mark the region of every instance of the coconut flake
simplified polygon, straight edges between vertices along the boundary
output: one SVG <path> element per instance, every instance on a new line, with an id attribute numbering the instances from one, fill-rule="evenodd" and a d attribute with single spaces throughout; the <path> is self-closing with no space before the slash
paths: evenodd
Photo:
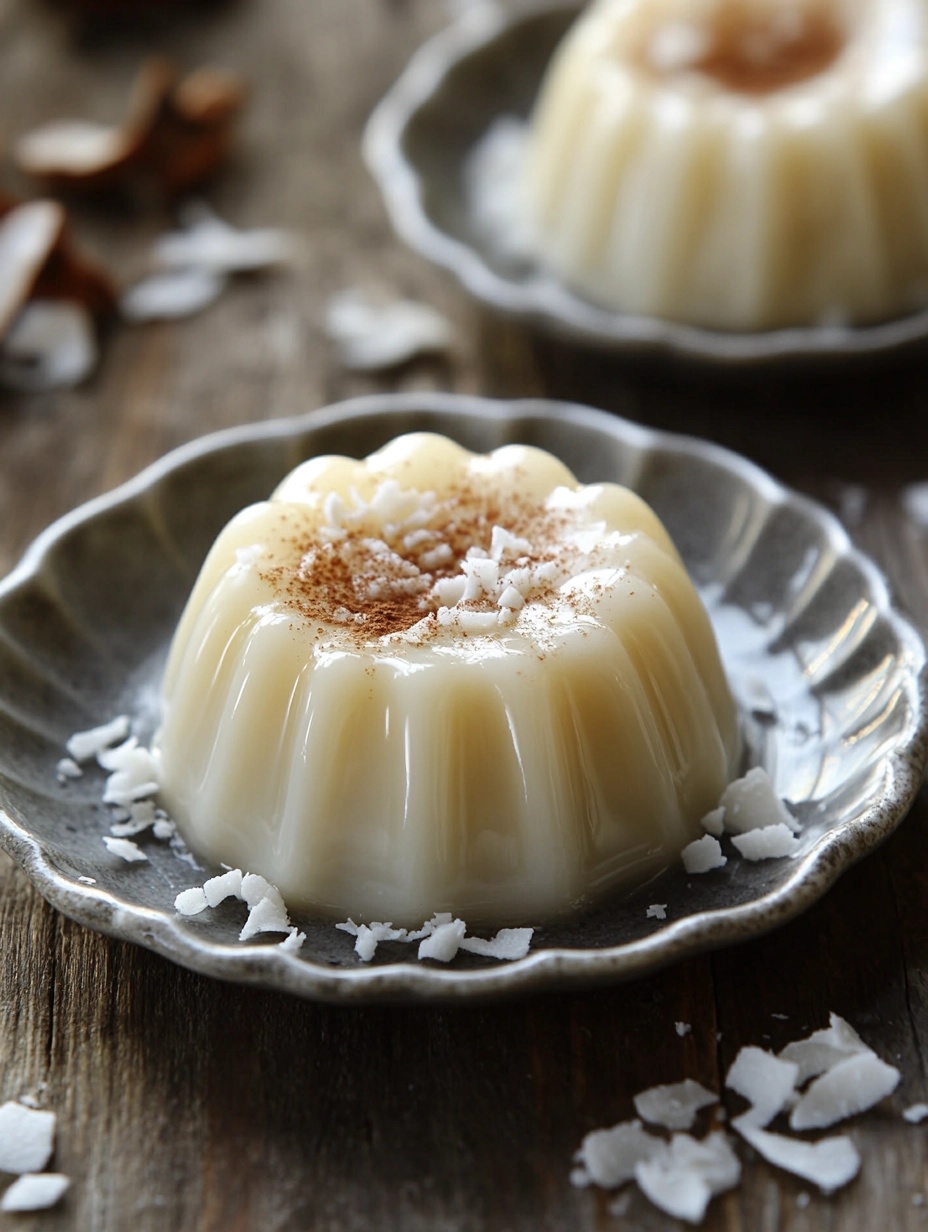
<path id="1" fill-rule="evenodd" d="M 181 916 L 192 917 L 206 910 L 210 905 L 202 887 L 192 887 L 177 894 L 174 903 L 174 907 Z"/>
<path id="2" fill-rule="evenodd" d="M 284 940 L 280 942 L 278 948 L 287 952 L 296 952 L 301 948 L 306 939 L 306 933 L 300 931 L 295 927 L 291 925 L 288 936 Z"/>
<path id="3" fill-rule="evenodd" d="M 681 855 L 685 869 L 689 874 L 701 874 L 722 867 L 727 863 L 727 859 L 722 853 L 721 847 L 717 839 L 712 834 L 707 834 L 701 838 L 695 840 L 683 848 Z"/>
<path id="4" fill-rule="evenodd" d="M 860 1157 L 851 1139 L 845 1136 L 828 1138 L 812 1143 L 773 1133 L 738 1118 L 732 1125 L 760 1155 L 770 1163 L 815 1184 L 825 1193 L 830 1193 L 846 1184 L 856 1176 L 860 1166 Z"/>
<path id="5" fill-rule="evenodd" d="M 704 830 L 709 834 L 719 839 L 724 832 L 724 827 L 725 809 L 719 806 L 704 815 L 701 819 L 701 824 Z"/>
<path id="6" fill-rule="evenodd" d="M 97 362 L 98 352 L 92 317 L 86 309 L 76 302 L 35 300 L 24 307 L 6 334 L 0 352 L 0 382 L 18 391 L 35 392 L 77 385 L 93 372 Z"/>
<path id="7" fill-rule="evenodd" d="M 407 362 L 423 353 L 445 352 L 451 348 L 453 341 L 452 327 L 446 318 L 428 305 L 409 300 L 398 300 L 383 304 L 374 303 L 361 289 L 349 288 L 337 294 L 330 300 L 326 313 L 326 331 L 339 348 L 340 359 L 344 366 L 358 370 L 374 370 L 394 367 Z"/>
<path id="8" fill-rule="evenodd" d="M 638 1164 L 634 1173 L 639 1186 L 652 1203 L 666 1213 L 694 1224 L 701 1222 L 711 1197 L 735 1186 L 740 1178 L 740 1164 L 724 1134 L 716 1132 L 700 1143 L 685 1134 L 674 1135 L 669 1146 L 650 1160 Z"/>
<path id="9" fill-rule="evenodd" d="M 841 1061 L 851 1056 L 867 1053 L 871 1051 L 849 1024 L 832 1012 L 829 1027 L 815 1032 L 806 1039 L 792 1042 L 778 1054 L 782 1059 L 794 1062 L 800 1067 L 796 1086 L 802 1086 L 811 1078 L 823 1073 Z"/>
<path id="10" fill-rule="evenodd" d="M 905 1109 L 902 1114 L 904 1119 L 911 1124 L 917 1124 L 928 1118 L 928 1104 L 924 1103 L 917 1103 Z"/>
<path id="11" fill-rule="evenodd" d="M 71 757 L 79 764 L 94 758 L 112 745 L 125 740 L 129 733 L 130 723 L 128 716 L 122 715 L 100 726 L 73 734 L 67 741 L 66 748 Z"/>
<path id="12" fill-rule="evenodd" d="M 766 826 L 733 836 L 732 840 L 733 844 L 744 858 L 751 861 L 795 856 L 799 852 L 800 843 L 789 827 L 782 822 L 772 825 Z"/>
<path id="13" fill-rule="evenodd" d="M 747 1046 L 740 1050 L 727 1074 L 725 1085 L 747 1099 L 751 1106 L 750 1110 L 739 1119 L 743 1122 L 765 1128 L 790 1102 L 794 1093 L 799 1070 L 796 1064 L 781 1059 L 755 1046 Z"/>
<path id="14" fill-rule="evenodd" d="M 654 918 L 662 920 L 666 919 L 666 913 L 667 904 L 651 904 L 646 911 L 646 918 Z"/>
<path id="15" fill-rule="evenodd" d="M 872 1107 L 895 1090 L 901 1078 L 899 1070 L 885 1063 L 870 1050 L 839 1062 L 814 1081 L 793 1109 L 790 1118 L 790 1127 L 795 1130 L 825 1128 Z"/>
<path id="16" fill-rule="evenodd" d="M 290 922 L 282 899 L 275 887 L 270 886 L 267 894 L 251 907 L 245 923 L 239 935 L 239 941 L 245 941 L 262 932 L 273 932 L 290 933 Z"/>
<path id="17" fill-rule="evenodd" d="M 725 810 L 725 827 L 729 832 L 741 834 L 753 830 L 782 824 L 788 827 L 793 834 L 799 832 L 799 824 L 776 793 L 769 775 L 762 767 L 754 767 L 743 777 L 735 780 L 727 786 L 721 797 L 720 804 Z"/>
<path id="18" fill-rule="evenodd" d="M 243 874 L 241 869 L 231 869 L 226 872 L 209 879 L 203 884 L 202 891 L 209 907 L 214 908 L 230 897 L 242 899 Z"/>
<path id="19" fill-rule="evenodd" d="M 59 760 L 56 766 L 56 777 L 60 783 L 82 777 L 83 772 L 77 762 L 70 758 L 66 757 Z"/>
<path id="20" fill-rule="evenodd" d="M 674 1025 L 676 1033 L 680 1038 L 683 1038 L 692 1032 L 692 1028 L 691 1024 L 677 1021 Z"/>
<path id="21" fill-rule="evenodd" d="M 464 937 L 460 942 L 459 949 L 483 956 L 506 961 L 521 959 L 528 953 L 534 929 L 530 927 L 522 928 L 504 928 L 498 931 L 493 938 L 486 940 L 476 937 Z"/>
<path id="22" fill-rule="evenodd" d="M 129 839 L 106 835 L 102 837 L 102 842 L 110 853 L 129 863 L 138 862 L 146 862 L 149 858 L 134 842 Z"/>
<path id="23" fill-rule="evenodd" d="M 634 1106 L 640 1117 L 647 1122 L 672 1130 L 687 1130 L 691 1128 L 699 1111 L 703 1108 L 718 1102 L 718 1096 L 694 1080 L 686 1079 L 680 1083 L 659 1085 L 641 1092 L 634 1097 Z"/>
<path id="24" fill-rule="evenodd" d="M 21 1175 L 6 1191 L 0 1203 L 0 1210 L 7 1212 L 21 1212 L 48 1209 L 57 1203 L 71 1185 L 70 1177 L 59 1173 L 30 1174 Z"/>
<path id="25" fill-rule="evenodd" d="M 197 267 L 190 267 L 152 275 L 138 282 L 124 293 L 120 301 L 120 311 L 127 320 L 136 322 L 177 319 L 196 314 L 215 302 L 226 286 L 227 278 L 214 270 Z"/>
<path id="26" fill-rule="evenodd" d="M 56 1122 L 54 1112 L 35 1109 L 14 1101 L 9 1101 L 0 1106 L 0 1172 L 19 1174 L 41 1171 L 47 1164 L 52 1154 Z"/>
<path id="27" fill-rule="evenodd" d="M 634 1178 L 636 1167 L 664 1150 L 666 1145 L 658 1138 L 644 1131 L 640 1119 L 589 1132 L 584 1138 L 574 1158 L 578 1166 L 571 1173 L 571 1183 L 577 1187 L 583 1187 L 592 1183 L 605 1188 L 615 1188 Z"/>
<path id="28" fill-rule="evenodd" d="M 420 942 L 417 955 L 420 960 L 427 958 L 447 963 L 455 957 L 466 932 L 466 926 L 463 920 L 455 919 L 438 925 L 431 933 Z"/>
<path id="29" fill-rule="evenodd" d="M 237 272 L 250 272 L 288 263 L 296 257 L 297 247 L 294 238 L 282 230 L 269 228 L 239 229 L 231 226 L 218 216 L 204 201 L 189 202 L 180 214 L 181 230 L 163 236 L 155 246 L 154 257 L 157 264 L 167 269 L 196 269 L 221 274 Z"/>

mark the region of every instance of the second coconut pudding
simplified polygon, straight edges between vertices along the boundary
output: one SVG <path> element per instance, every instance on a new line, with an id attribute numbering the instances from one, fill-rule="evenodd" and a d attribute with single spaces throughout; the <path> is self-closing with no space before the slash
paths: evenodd
<path id="1" fill-rule="evenodd" d="M 277 884 L 289 904 L 338 916 L 415 925 L 438 911 L 451 911 L 475 923 L 538 923 L 620 883 L 645 878 L 676 859 L 737 769 L 738 721 L 708 618 L 666 532 L 653 512 L 632 492 L 611 484 L 582 486 L 558 460 L 537 449 L 515 445 L 477 456 L 442 437 L 419 434 L 399 438 L 363 461 L 329 455 L 307 461 L 286 478 L 269 500 L 245 509 L 224 529 L 207 558 L 177 630 L 165 675 L 159 748 L 164 799 L 193 849 L 216 861 L 252 869 Z"/>

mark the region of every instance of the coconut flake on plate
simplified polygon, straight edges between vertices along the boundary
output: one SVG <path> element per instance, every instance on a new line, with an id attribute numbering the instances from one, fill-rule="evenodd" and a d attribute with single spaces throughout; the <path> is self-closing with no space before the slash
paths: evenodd
<path id="1" fill-rule="evenodd" d="M 177 894 L 174 903 L 175 908 L 179 914 L 185 917 L 193 917 L 207 909 L 210 905 L 202 887 L 192 887 Z"/>
<path id="2" fill-rule="evenodd" d="M 869 1109 L 893 1092 L 901 1079 L 899 1070 L 882 1061 L 877 1055 L 869 1050 L 840 1061 L 814 1080 L 792 1110 L 790 1117 L 790 1127 L 795 1130 L 826 1128 L 842 1120 Z"/>
<path id="3" fill-rule="evenodd" d="M 781 822 L 773 825 L 765 826 L 732 836 L 732 842 L 743 858 L 752 861 L 796 856 L 800 848 L 800 842 L 788 825 Z"/>
<path id="4" fill-rule="evenodd" d="M 705 814 L 701 819 L 700 823 L 703 829 L 709 834 L 717 838 L 723 837 L 724 829 L 724 823 L 725 811 L 723 807 L 719 806 Z"/>
<path id="5" fill-rule="evenodd" d="M 359 288 L 348 288 L 333 296 L 328 303 L 325 318 L 326 333 L 337 345 L 341 362 L 347 368 L 363 371 L 374 371 L 399 366 L 422 354 L 447 352 L 453 345 L 454 334 L 450 322 L 435 309 L 424 303 L 403 299 L 378 303 Z"/>
<path id="6" fill-rule="evenodd" d="M 111 746 L 126 740 L 130 730 L 130 721 L 128 715 L 121 715 L 108 722 L 90 729 L 75 733 L 67 740 L 66 747 L 69 754 L 79 764 L 95 758 L 102 752 Z"/>
<path id="7" fill-rule="evenodd" d="M 23 1212 L 47 1209 L 55 1205 L 69 1188 L 71 1182 L 68 1176 L 58 1173 L 46 1173 L 40 1174 L 28 1173 L 20 1176 L 4 1193 L 0 1205 L 0 1210 L 7 1212 Z"/>
<path id="8" fill-rule="evenodd" d="M 466 930 L 466 923 L 458 918 L 437 926 L 429 936 L 422 939 L 418 948 L 417 957 L 421 960 L 427 958 L 446 963 L 451 961 L 458 952 Z"/>
<path id="9" fill-rule="evenodd" d="M 718 1096 L 694 1080 L 686 1079 L 681 1082 L 656 1086 L 643 1091 L 634 1097 L 634 1106 L 639 1116 L 650 1124 L 658 1125 L 670 1130 L 687 1130 L 691 1128 L 699 1110 L 718 1102 Z"/>
<path id="10" fill-rule="evenodd" d="M 465 936 L 461 941 L 459 947 L 463 951 L 501 960 L 512 961 L 525 957 L 529 951 L 534 929 L 530 927 L 519 927 L 517 928 L 502 928 L 490 939 Z"/>
<path id="11" fill-rule="evenodd" d="M 723 793 L 720 802 L 725 814 L 725 828 L 730 833 L 740 834 L 757 829 L 784 824 L 795 834 L 800 829 L 799 824 L 778 795 L 768 774 L 762 767 L 757 766 L 729 784 Z"/>
<path id="12" fill-rule="evenodd" d="M 667 904 L 662 904 L 654 903 L 647 907 L 646 914 L 646 918 L 655 918 L 659 920 L 666 920 L 667 908 Z"/>
<path id="13" fill-rule="evenodd" d="M 0 1106 L 0 1172 L 18 1174 L 39 1172 L 47 1165 L 53 1149 L 56 1121 L 56 1115 L 50 1111 L 36 1109 L 14 1101 L 9 1101 Z"/>
<path id="14" fill-rule="evenodd" d="M 754 1126 L 765 1127 L 792 1102 L 799 1071 L 797 1064 L 782 1059 L 756 1046 L 747 1046 L 740 1049 L 727 1074 L 725 1085 L 744 1097 L 752 1107 L 737 1120 Z"/>
<path id="15" fill-rule="evenodd" d="M 110 853 L 128 863 L 146 862 L 149 858 L 132 840 L 104 834 L 102 841 Z"/>
<path id="16" fill-rule="evenodd" d="M 701 838 L 693 841 L 683 848 L 681 856 L 686 872 L 692 874 L 702 874 L 724 866 L 727 862 L 727 858 L 722 854 L 721 846 L 717 839 L 712 834 L 706 834 Z"/>
<path id="17" fill-rule="evenodd" d="M 70 757 L 60 758 L 56 765 L 56 776 L 59 782 L 63 783 L 83 776 L 83 772 L 78 763 Z"/>
<path id="18" fill-rule="evenodd" d="M 770 1163 L 815 1184 L 825 1193 L 830 1193 L 845 1185 L 856 1176 L 860 1166 L 860 1157 L 851 1139 L 845 1136 L 826 1138 L 814 1143 L 773 1133 L 738 1118 L 732 1125 L 756 1151 Z"/>
<path id="19" fill-rule="evenodd" d="M 666 1149 L 661 1139 L 645 1131 L 640 1120 L 633 1120 L 590 1132 L 584 1137 L 574 1158 L 575 1166 L 571 1173 L 571 1183 L 578 1188 L 592 1184 L 606 1188 L 615 1188 L 634 1178 L 636 1167 Z"/>

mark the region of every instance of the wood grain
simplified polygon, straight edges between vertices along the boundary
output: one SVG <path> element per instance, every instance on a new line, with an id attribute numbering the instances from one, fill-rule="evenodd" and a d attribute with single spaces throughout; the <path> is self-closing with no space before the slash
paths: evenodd
<path id="1" fill-rule="evenodd" d="M 609 1196 L 569 1186 L 570 1158 L 585 1131 L 628 1117 L 636 1090 L 689 1075 L 715 1088 L 741 1044 L 781 1045 L 841 1012 L 904 1077 L 897 1095 L 851 1128 L 865 1159 L 860 1179 L 834 1198 L 799 1199 L 809 1188 L 748 1157 L 742 1186 L 713 1204 L 704 1226 L 711 1232 L 913 1232 L 927 1225 L 928 1135 L 900 1118 L 902 1108 L 928 1097 L 928 804 L 924 792 L 908 822 L 880 852 L 848 873 L 822 903 L 777 934 L 619 988 L 471 1008 L 338 1009 L 217 983 L 77 927 L 48 908 L 8 860 L 0 859 L 0 1096 L 36 1091 L 60 1116 L 55 1166 L 75 1179 L 62 1205 L 42 1215 L 0 1218 L 10 1228 L 107 1232 L 307 1232 L 546 1232 L 611 1228 L 647 1232 L 677 1226 L 634 1195 L 624 1216 L 609 1215 Z M 843 513 L 855 538 L 881 561 L 907 610 L 928 628 L 928 531 L 907 520 L 899 497 L 905 485 L 928 478 L 925 359 L 849 375 L 710 378 L 665 364 L 630 364 L 544 340 L 486 315 L 393 238 L 357 151 L 363 120 L 419 42 L 446 20 L 438 0 L 248 0 L 198 8 L 133 29 L 80 29 L 64 4 L 0 0 L 0 129 L 8 140 L 52 114 L 115 119 L 141 58 L 162 51 L 186 67 L 211 61 L 237 68 L 253 87 L 235 159 L 209 196 L 236 223 L 288 226 L 306 239 L 306 259 L 293 273 L 238 282 L 210 312 L 184 323 L 112 330 L 98 376 L 75 393 L 23 397 L 0 393 L 0 572 L 12 566 L 29 540 L 60 513 L 123 480 L 177 444 L 219 427 L 299 412 L 373 389 L 448 388 L 503 396 L 548 395 L 598 404 L 650 424 L 702 435 L 731 446 Z M 452 317 L 460 339 L 452 360 L 416 363 L 385 379 L 341 371 L 320 328 L 327 297 L 356 283 L 420 296 Z M 169 221 L 158 203 L 76 205 L 75 232 L 123 280 L 140 273 L 148 246 Z M 681 1039 L 674 1022 L 693 1025 Z"/>

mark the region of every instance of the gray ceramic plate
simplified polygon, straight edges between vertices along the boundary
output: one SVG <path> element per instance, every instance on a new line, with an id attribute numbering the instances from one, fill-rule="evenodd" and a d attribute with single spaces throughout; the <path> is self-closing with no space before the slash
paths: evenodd
<path id="1" fill-rule="evenodd" d="M 696 328 L 679 323 L 612 313 L 585 300 L 531 265 L 504 260 L 475 228 L 467 197 L 466 168 L 469 157 L 496 119 L 505 116 L 527 119 L 549 58 L 581 7 L 577 0 L 531 0 L 507 15 L 491 7 L 477 9 L 422 47 L 370 119 L 365 138 L 365 156 L 383 194 L 394 228 L 410 246 L 453 273 L 471 294 L 496 309 L 572 339 L 606 348 L 635 352 L 661 351 L 713 363 L 742 364 L 772 360 L 840 360 L 895 351 L 928 339 L 928 309 L 870 327 L 827 326 L 740 334 Z"/>
<path id="2" fill-rule="evenodd" d="M 754 937 L 797 914 L 822 895 L 842 870 L 886 838 L 903 816 L 919 784 L 924 750 L 923 649 L 909 625 L 892 610 L 884 582 L 826 511 L 786 491 L 745 460 L 702 442 L 654 433 L 601 412 L 546 402 L 500 403 L 448 395 L 416 394 L 364 398 L 293 420 L 273 421 L 205 439 L 168 456 L 119 490 L 74 512 L 44 533 L 0 588 L 0 841 L 54 906 L 90 927 L 135 942 L 205 974 L 333 1000 L 469 998 L 628 978 L 702 949 Z M 162 844 L 142 838 L 149 862 L 128 865 L 103 850 L 109 819 L 101 803 L 102 771 L 61 786 L 54 773 L 68 735 L 122 713 L 130 713 L 143 740 L 155 729 L 160 670 L 176 620 L 211 541 L 234 511 L 267 494 L 298 460 L 324 451 L 362 455 L 407 430 L 438 430 L 481 452 L 512 440 L 537 444 L 560 456 L 584 481 L 613 480 L 637 489 L 664 519 L 706 600 L 745 719 L 753 757 L 767 766 L 781 794 L 792 800 L 804 824 L 799 858 L 749 864 L 733 853 L 722 870 L 688 880 L 680 867 L 634 894 L 612 898 L 580 917 L 537 930 L 529 957 L 507 964 L 462 954 L 449 967 L 417 962 L 407 945 L 382 945 L 370 966 L 356 960 L 350 938 L 325 921 L 299 918 L 308 940 L 297 954 L 283 953 L 272 939 L 239 944 L 240 903 L 184 920 L 172 910 L 177 893 L 218 870 L 194 870 Z M 666 921 L 647 918 L 646 907 L 657 900 L 668 904 Z"/>

